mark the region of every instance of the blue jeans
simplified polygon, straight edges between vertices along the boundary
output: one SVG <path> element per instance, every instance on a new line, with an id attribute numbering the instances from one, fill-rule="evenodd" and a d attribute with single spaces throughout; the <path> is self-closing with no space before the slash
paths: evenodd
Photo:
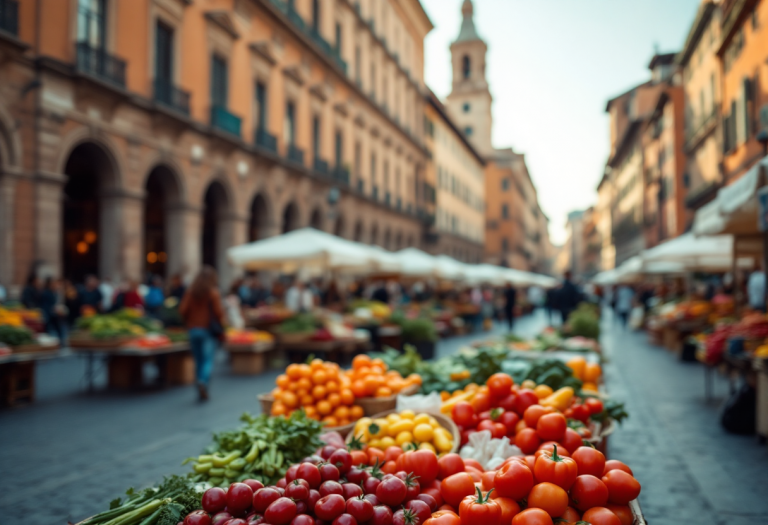
<path id="1" fill-rule="evenodd" d="M 212 371 L 217 342 L 208 329 L 202 328 L 192 328 L 188 331 L 192 354 L 195 360 L 197 382 L 207 386 L 209 382 Z"/>

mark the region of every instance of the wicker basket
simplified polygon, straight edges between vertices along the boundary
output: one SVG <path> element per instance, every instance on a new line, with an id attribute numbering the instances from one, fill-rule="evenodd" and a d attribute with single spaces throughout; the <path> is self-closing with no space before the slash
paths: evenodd
<path id="1" fill-rule="evenodd" d="M 457 426 L 450 417 L 444 415 L 444 414 L 427 411 L 419 412 L 420 413 L 425 413 L 435 418 L 442 427 L 448 430 L 451 434 L 453 443 L 453 448 L 448 452 L 458 452 L 461 439 L 460 432 Z M 371 419 L 384 418 L 389 414 L 397 412 L 395 409 L 383 412 L 370 416 Z M 346 437 L 346 442 L 349 443 L 354 437 L 354 432 L 349 432 Z"/>
<path id="2" fill-rule="evenodd" d="M 257 396 L 263 414 L 270 414 L 274 399 L 271 394 L 261 394 Z M 345 436 L 353 430 L 354 426 L 354 422 L 347 425 L 335 427 L 326 427 L 323 431 L 330 432 L 336 431 L 343 436 Z"/>
<path id="3" fill-rule="evenodd" d="M 398 393 L 394 395 L 385 397 L 365 397 L 356 399 L 356 404 L 360 405 L 363 408 L 365 416 L 371 416 L 382 412 L 391 411 L 396 408 L 397 398 Z M 412 395 L 419 391 L 419 385 L 412 385 L 402 390 L 399 394 L 406 395 Z"/>

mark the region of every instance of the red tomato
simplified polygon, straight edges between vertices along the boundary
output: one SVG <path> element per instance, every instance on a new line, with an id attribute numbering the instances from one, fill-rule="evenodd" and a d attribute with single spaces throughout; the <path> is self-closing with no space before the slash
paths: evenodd
<path id="1" fill-rule="evenodd" d="M 559 413 L 543 414 L 539 419 L 536 426 L 537 431 L 541 439 L 545 440 L 560 441 L 564 437 L 567 426 L 567 422 L 564 416 Z"/>
<path id="2" fill-rule="evenodd" d="M 568 493 L 562 488 L 552 483 L 544 482 L 536 485 L 532 488 L 527 498 L 528 506 L 534 508 L 539 508 L 546 511 L 552 518 L 557 518 L 563 515 L 568 507 Z"/>
<path id="3" fill-rule="evenodd" d="M 581 518 L 580 513 L 574 508 L 569 506 L 560 518 L 567 523 L 573 523 L 578 522 Z"/>
<path id="4" fill-rule="evenodd" d="M 488 495 L 484 496 L 479 487 L 476 488 L 477 494 L 465 497 L 461 502 L 459 508 L 459 515 L 461 519 L 462 525 L 500 525 L 501 515 L 501 508 L 495 500 L 491 499 Z"/>
<path id="5" fill-rule="evenodd" d="M 614 505 L 610 504 L 605 508 L 607 508 L 616 515 L 619 519 L 622 525 L 633 525 L 634 517 L 631 510 L 629 506 L 625 505 Z"/>
<path id="6" fill-rule="evenodd" d="M 483 392 L 478 392 L 471 401 L 471 404 L 477 414 L 491 409 L 491 399 L 490 394 Z"/>
<path id="7" fill-rule="evenodd" d="M 638 481 L 631 475 L 621 470 L 615 469 L 605 474 L 601 479 L 608 489 L 610 503 L 620 505 L 625 505 L 637 498 L 641 491 L 641 487 Z"/>
<path id="8" fill-rule="evenodd" d="M 422 495 L 426 494 L 431 496 L 435 500 L 435 504 L 438 508 L 443 505 L 443 500 L 442 493 L 440 488 L 426 488 L 426 489 L 422 487 Z"/>
<path id="9" fill-rule="evenodd" d="M 579 404 L 572 407 L 572 418 L 585 423 L 589 420 L 591 413 L 589 407 L 583 404 Z"/>
<path id="10" fill-rule="evenodd" d="M 557 447 L 558 456 L 559 455 L 567 457 L 571 457 L 570 452 L 564 447 L 560 444 L 554 441 L 548 441 L 540 445 L 534 455 L 537 458 L 545 452 L 553 453 L 556 445 Z"/>
<path id="11" fill-rule="evenodd" d="M 462 401 L 453 406 L 451 413 L 452 418 L 455 423 L 464 427 L 473 427 L 477 425 L 477 421 L 478 419 L 475 410 L 471 404 L 465 401 Z"/>
<path id="12" fill-rule="evenodd" d="M 516 427 L 520 419 L 516 413 L 512 411 L 506 411 L 499 417 L 498 422 L 504 425 L 506 429 L 506 437 L 513 437 L 516 432 Z"/>
<path id="13" fill-rule="evenodd" d="M 430 519 L 429 519 L 422 525 L 461 525 L 461 520 L 458 515 L 454 512 L 449 510 L 439 510 L 433 513 Z"/>
<path id="14" fill-rule="evenodd" d="M 603 453 L 591 447 L 585 446 L 577 448 L 571 456 L 577 464 L 579 475 L 588 474 L 598 477 L 602 477 L 604 471 L 606 459 Z"/>
<path id="15" fill-rule="evenodd" d="M 332 494 L 319 499 L 314 508 L 315 517 L 324 521 L 330 522 L 345 512 L 346 507 L 346 503 L 343 497 L 337 494 Z"/>
<path id="16" fill-rule="evenodd" d="M 601 480 L 594 476 L 588 475 L 582 475 L 577 477 L 571 488 L 570 493 L 571 499 L 573 506 L 579 510 L 584 511 L 594 507 L 602 507 L 607 503 L 609 494 L 606 486 Z"/>
<path id="17" fill-rule="evenodd" d="M 512 525 L 553 525 L 553 520 L 546 511 L 536 508 L 528 508 L 515 516 L 512 521 Z"/>
<path id="18" fill-rule="evenodd" d="M 406 451 L 399 456 L 396 461 L 396 467 L 397 471 L 411 472 L 410 465 L 410 457 L 414 451 Z"/>
<path id="19" fill-rule="evenodd" d="M 369 501 L 362 497 L 347 499 L 346 506 L 346 513 L 350 514 L 359 523 L 363 523 L 369 520 L 373 517 L 374 509 L 373 505 Z"/>
<path id="20" fill-rule="evenodd" d="M 493 420 L 487 419 L 488 420 L 483 420 L 478 424 L 477 429 L 479 431 L 487 430 L 491 433 L 491 437 L 495 439 L 499 439 L 505 437 L 507 433 L 507 428 L 501 423 L 494 422 Z"/>
<path id="21" fill-rule="evenodd" d="M 578 467 L 575 461 L 571 458 L 558 455 L 556 444 L 552 455 L 545 450 L 536 460 L 534 470 L 535 479 L 539 482 L 547 482 L 552 483 L 567 490 L 572 486 L 578 475 Z"/>
<path id="22" fill-rule="evenodd" d="M 567 428 L 564 436 L 561 441 L 562 445 L 569 451 L 574 451 L 578 448 L 584 445 L 582 438 L 576 431 L 570 428 Z"/>
<path id="23" fill-rule="evenodd" d="M 624 463 L 618 460 L 607 460 L 605 464 L 605 468 L 603 474 L 603 475 L 607 474 L 610 470 L 621 470 L 628 473 L 628 474 L 633 475 L 631 468 Z"/>
<path id="24" fill-rule="evenodd" d="M 486 492 L 494 488 L 495 484 L 494 483 L 494 479 L 497 471 L 486 471 L 481 474 L 481 478 L 482 490 Z"/>
<path id="25" fill-rule="evenodd" d="M 465 458 L 467 459 L 463 459 L 464 465 L 467 467 L 471 467 L 476 469 L 482 471 L 484 470 L 483 466 L 477 461 L 473 459 L 469 458 Z"/>
<path id="26" fill-rule="evenodd" d="M 536 404 L 535 404 L 528 407 L 525 411 L 523 415 L 523 419 L 528 427 L 532 428 L 536 428 L 539 419 L 544 415 L 553 413 L 554 409 L 550 407 L 546 407 Z"/>
<path id="27" fill-rule="evenodd" d="M 403 451 L 401 447 L 397 446 L 388 446 L 385 451 L 385 458 L 384 456 L 385 461 L 396 461 L 399 456 L 402 455 Z"/>
<path id="28" fill-rule="evenodd" d="M 395 461 L 386 461 L 380 468 L 381 471 L 385 474 L 394 474 L 397 472 L 396 463 Z"/>
<path id="29" fill-rule="evenodd" d="M 496 403 L 497 406 L 504 409 L 506 411 L 515 411 L 515 402 L 517 395 L 516 393 L 510 393 L 510 394 L 498 400 Z"/>
<path id="30" fill-rule="evenodd" d="M 467 466 L 465 470 L 468 474 L 469 473 L 472 478 L 474 483 L 481 483 L 482 479 L 483 470 L 480 470 L 473 467 L 472 467 Z"/>
<path id="31" fill-rule="evenodd" d="M 384 478 L 376 489 L 376 496 L 380 502 L 391 507 L 396 507 L 401 505 L 405 500 L 407 493 L 407 487 L 405 482 L 401 479 L 393 475 L 392 477 Z"/>
<path id="32" fill-rule="evenodd" d="M 525 455 L 524 458 L 526 464 L 531 470 L 532 473 L 535 467 L 536 456 L 534 455 Z"/>
<path id="33" fill-rule="evenodd" d="M 368 465 L 372 466 L 376 464 L 381 465 L 385 462 L 385 452 L 380 449 L 373 447 L 368 447 L 366 452 L 368 457 Z"/>
<path id="34" fill-rule="evenodd" d="M 464 498 L 475 493 L 475 487 L 473 478 L 468 472 L 461 472 L 452 475 L 442 481 L 440 491 L 443 500 L 452 507 L 457 508 Z"/>
<path id="35" fill-rule="evenodd" d="M 585 400 L 584 404 L 589 410 L 591 415 L 599 414 L 604 410 L 604 406 L 602 401 L 596 398 L 590 397 Z"/>
<path id="36" fill-rule="evenodd" d="M 534 391 L 530 389 L 522 389 L 518 391 L 517 396 L 515 400 L 514 409 L 518 414 L 522 416 L 525 412 L 528 407 L 535 404 L 538 404 L 538 398 Z"/>
<path id="37" fill-rule="evenodd" d="M 352 459 L 352 466 L 367 465 L 368 463 L 368 456 L 365 451 L 358 450 L 354 450 L 350 452 Z"/>
<path id="38" fill-rule="evenodd" d="M 285 525 L 291 522 L 297 513 L 297 507 L 295 502 L 288 497 L 281 497 L 269 505 L 264 514 L 265 521 L 271 524 L 278 525 Z"/>
<path id="39" fill-rule="evenodd" d="M 541 442 L 536 430 L 529 428 L 525 428 L 518 432 L 515 437 L 515 444 L 524 454 L 531 454 L 535 452 Z"/>
<path id="40" fill-rule="evenodd" d="M 621 520 L 611 511 L 607 508 L 601 507 L 595 507 L 586 511 L 583 516 L 582 520 L 593 525 L 621 525 Z"/>
<path id="41" fill-rule="evenodd" d="M 442 480 L 454 474 L 465 470 L 465 465 L 463 460 L 459 454 L 453 453 L 448 453 L 438 459 L 438 465 L 439 469 L 438 474 L 438 479 Z"/>
<path id="42" fill-rule="evenodd" d="M 516 434 L 520 432 L 522 430 L 526 428 L 530 428 L 526 424 L 524 419 L 520 419 L 515 427 L 515 432 Z"/>
<path id="43" fill-rule="evenodd" d="M 496 495 L 494 490 L 492 497 L 497 503 L 501 508 L 501 514 L 500 525 L 510 525 L 514 516 L 520 512 L 520 507 L 518 503 L 511 498 L 499 497 L 493 497 Z"/>
<path id="44" fill-rule="evenodd" d="M 429 483 L 436 479 L 439 471 L 438 460 L 436 454 L 429 450 L 416 450 L 411 453 L 408 463 L 410 469 L 405 471 L 411 473 L 418 477 L 420 483 L 424 484 Z"/>
<path id="45" fill-rule="evenodd" d="M 534 477 L 532 471 L 521 461 L 511 461 L 500 468 L 496 473 L 494 480 L 495 493 L 500 497 L 510 498 L 517 501 L 527 496 L 534 484 Z"/>
<path id="46" fill-rule="evenodd" d="M 514 383 L 513 379 L 509 375 L 502 373 L 496 373 L 491 376 L 486 383 L 488 387 L 491 396 L 497 399 L 503 398 L 511 393 L 511 388 Z"/>

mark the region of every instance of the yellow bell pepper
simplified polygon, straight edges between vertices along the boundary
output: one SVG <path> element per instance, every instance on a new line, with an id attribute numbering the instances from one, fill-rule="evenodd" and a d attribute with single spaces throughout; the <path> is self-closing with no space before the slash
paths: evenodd
<path id="1" fill-rule="evenodd" d="M 563 387 L 545 398 L 540 400 L 539 404 L 546 407 L 550 407 L 562 412 L 568 407 L 574 395 L 574 390 L 570 387 Z"/>

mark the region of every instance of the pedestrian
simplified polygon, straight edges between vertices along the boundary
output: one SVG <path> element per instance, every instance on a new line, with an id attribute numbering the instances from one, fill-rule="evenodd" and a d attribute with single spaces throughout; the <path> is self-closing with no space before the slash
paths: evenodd
<path id="1" fill-rule="evenodd" d="M 385 304 L 389 304 L 390 300 L 390 294 L 386 285 L 386 282 L 381 281 L 376 283 L 376 287 L 372 294 L 371 299 L 374 301 L 380 302 Z"/>
<path id="2" fill-rule="evenodd" d="M 238 281 L 235 281 L 230 287 L 229 293 L 225 297 L 223 302 L 228 326 L 238 330 L 244 329 L 245 325 L 244 319 L 242 313 L 242 303 L 240 292 L 242 287 Z"/>
<path id="3" fill-rule="evenodd" d="M 121 288 L 121 289 L 116 296 L 112 307 L 112 311 L 117 311 L 124 308 L 144 309 L 144 301 L 138 291 L 138 283 L 134 280 L 128 280 Z"/>
<path id="4" fill-rule="evenodd" d="M 621 285 L 616 292 L 616 311 L 624 327 L 626 327 L 629 316 L 633 306 L 634 292 L 628 285 Z"/>
<path id="5" fill-rule="evenodd" d="M 25 285 L 22 291 L 21 302 L 24 307 L 28 309 L 39 309 L 41 306 L 42 280 L 38 277 L 36 273 L 32 273 L 28 277 Z"/>
<path id="6" fill-rule="evenodd" d="M 78 297 L 80 308 L 80 315 L 84 314 L 87 310 L 91 310 L 95 313 L 102 312 L 103 296 L 101 291 L 99 288 L 99 279 L 93 275 L 88 275 L 85 280 L 85 285 L 79 292 Z"/>
<path id="7" fill-rule="evenodd" d="M 747 285 L 747 290 L 748 300 L 750 307 L 757 311 L 764 312 L 766 311 L 765 293 L 766 281 L 765 273 L 762 271 L 755 271 L 750 274 Z"/>
<path id="8" fill-rule="evenodd" d="M 514 323 L 514 311 L 516 306 L 517 290 L 509 283 L 507 283 L 504 292 L 504 313 L 508 323 L 509 332 L 512 332 Z"/>
<path id="9" fill-rule="evenodd" d="M 563 324 L 567 323 L 569 316 L 577 307 L 582 300 L 582 295 L 578 288 L 572 281 L 572 275 L 570 271 L 566 271 L 564 275 L 564 280 L 558 295 L 558 302 Z"/>
<path id="10" fill-rule="evenodd" d="M 181 275 L 177 273 L 172 276 L 170 282 L 170 286 L 168 292 L 168 297 L 174 297 L 180 301 L 183 297 L 185 293 L 186 289 L 183 282 Z"/>
<path id="11" fill-rule="evenodd" d="M 101 312 L 108 312 L 111 310 L 115 295 L 115 288 L 109 279 L 103 279 L 99 285 L 99 289 L 102 294 L 102 303 Z"/>
<path id="12" fill-rule="evenodd" d="M 68 310 L 64 303 L 64 295 L 61 281 L 48 276 L 41 294 L 41 308 L 44 319 L 46 332 L 50 333 L 58 337 L 61 346 L 66 345 L 66 321 Z"/>
<path id="13" fill-rule="evenodd" d="M 158 276 L 153 276 L 146 295 L 143 300 L 145 309 L 150 316 L 157 317 L 165 299 L 162 279 Z"/>
<path id="14" fill-rule="evenodd" d="M 217 286 L 217 275 L 215 269 L 209 266 L 204 266 L 184 295 L 180 305 L 179 312 L 183 319 L 188 330 L 190 344 L 196 367 L 196 378 L 199 400 L 204 401 L 209 398 L 209 384 L 213 367 L 215 352 L 219 341 L 224 335 L 224 313 L 221 299 Z"/>
<path id="15" fill-rule="evenodd" d="M 314 307 L 314 296 L 312 292 L 300 278 L 296 278 L 291 286 L 287 291 L 285 295 L 285 304 L 287 309 L 295 313 L 306 313 L 311 312 Z"/>
<path id="16" fill-rule="evenodd" d="M 553 320 L 555 312 L 559 311 L 558 301 L 559 287 L 553 287 L 548 289 L 546 293 L 545 298 L 544 306 L 546 311 L 549 324 L 553 326 Z"/>

